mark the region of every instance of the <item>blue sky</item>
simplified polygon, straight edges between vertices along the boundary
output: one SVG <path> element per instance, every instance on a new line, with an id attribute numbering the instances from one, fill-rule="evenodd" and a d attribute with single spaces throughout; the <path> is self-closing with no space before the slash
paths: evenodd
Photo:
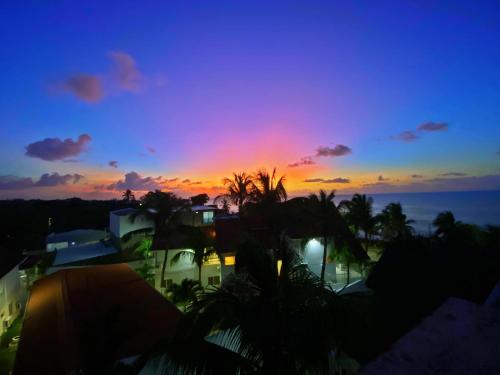
<path id="1" fill-rule="evenodd" d="M 499 2 L 327 1 L 163 1 L 153 2 L 55 1 L 2 4 L 0 79 L 0 129 L 2 133 L 0 176 L 0 197 L 111 197 L 120 194 L 115 187 L 127 185 L 142 192 L 155 185 L 184 194 L 201 191 L 215 192 L 221 187 L 220 179 L 235 170 L 278 167 L 288 178 L 289 189 L 298 193 L 325 188 L 349 192 L 418 191 L 484 189 L 500 189 L 500 47 L 500 6 Z M 26 156 L 26 146 L 40 141 L 40 147 L 60 147 L 67 138 L 76 143 L 81 134 L 89 134 L 90 140 L 53 160 L 45 160 L 39 155 Z M 341 155 L 317 156 L 317 148 L 345 145 L 352 151 Z M 424 123 L 446 124 L 438 130 L 418 132 L 417 128 Z M 52 186 L 38 183 L 43 174 L 55 175 Z M 304 182 L 312 179 L 331 180 L 341 177 L 349 183 Z M 288 166 L 308 157 L 309 165 Z M 412 140 L 401 140 L 401 132 L 411 132 Z M 45 139 L 59 139 L 61 143 L 49 143 Z M 117 168 L 108 165 L 115 160 Z"/>

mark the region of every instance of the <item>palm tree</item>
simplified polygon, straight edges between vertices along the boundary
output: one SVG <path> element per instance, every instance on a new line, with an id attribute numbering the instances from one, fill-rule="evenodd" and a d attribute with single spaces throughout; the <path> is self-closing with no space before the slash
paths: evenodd
<path id="1" fill-rule="evenodd" d="M 402 207 L 400 203 L 389 203 L 377 217 L 381 227 L 381 235 L 384 240 L 403 239 L 411 238 L 413 232 L 413 228 L 411 225 L 414 220 L 409 220 L 403 212 Z"/>
<path id="2" fill-rule="evenodd" d="M 202 292 L 203 288 L 201 286 L 199 282 L 194 280 L 185 278 L 178 284 L 173 283 L 166 293 L 168 298 L 176 305 L 181 304 L 186 306 L 198 299 L 198 295 Z"/>
<path id="3" fill-rule="evenodd" d="M 197 265 L 198 269 L 198 281 L 202 286 L 201 277 L 202 267 L 205 262 L 216 253 L 216 252 L 213 246 L 213 240 L 208 236 L 205 233 L 201 228 L 189 226 L 183 226 L 178 228 L 186 237 L 186 244 L 188 248 L 177 252 L 171 260 L 171 265 L 178 263 L 182 257 L 187 256 L 191 258 L 192 263 Z"/>
<path id="4" fill-rule="evenodd" d="M 142 240 L 134 251 L 134 252 L 138 254 L 145 260 L 149 259 L 151 256 L 152 239 L 148 238 Z"/>
<path id="5" fill-rule="evenodd" d="M 233 178 L 224 178 L 223 183 L 227 191 L 226 193 L 215 197 L 214 202 L 216 204 L 220 201 L 227 199 L 231 203 L 238 206 L 240 213 L 243 206 L 250 198 L 250 189 L 252 185 L 251 177 L 244 172 L 238 173 L 233 172 Z"/>
<path id="6" fill-rule="evenodd" d="M 460 222 L 455 220 L 453 213 L 450 211 L 446 211 L 438 214 L 432 223 L 434 227 L 436 227 L 435 235 L 440 236 L 447 237 Z"/>
<path id="7" fill-rule="evenodd" d="M 124 202 L 131 203 L 135 201 L 135 196 L 131 190 L 129 189 L 127 189 L 127 190 L 123 192 L 122 197 Z"/>
<path id="8" fill-rule="evenodd" d="M 318 278 L 302 265 L 296 253 L 287 244 L 282 244 L 282 265 L 279 273 L 274 255 L 255 242 L 246 242 L 237 251 L 235 273 L 231 278 L 227 278 L 221 287 L 209 293 L 203 293 L 198 300 L 191 304 L 178 327 L 177 334 L 168 347 L 163 363 L 171 373 L 199 373 L 207 374 L 230 373 L 286 374 L 331 374 L 331 356 L 336 347 L 333 330 L 335 322 L 333 305 L 337 298 L 333 292 L 325 288 Z M 225 363 L 232 363 L 225 371 L 219 367 Z M 158 367 L 155 372 L 162 372 Z"/>
<path id="9" fill-rule="evenodd" d="M 346 266 L 346 287 L 350 282 L 350 276 L 351 266 L 353 263 L 357 263 L 360 261 L 353 255 L 354 254 L 345 247 L 338 247 L 330 253 L 330 258 L 337 261 L 342 264 Z"/>
<path id="10" fill-rule="evenodd" d="M 188 205 L 185 200 L 170 192 L 163 192 L 159 190 L 155 190 L 154 192 L 148 192 L 145 196 L 141 197 L 141 204 L 137 210 L 130 217 L 131 222 L 134 222 L 140 215 L 148 218 L 154 222 L 155 229 L 154 238 L 158 238 L 161 237 L 168 242 L 168 238 L 174 233 L 181 213 Z M 167 255 L 165 251 L 165 254 L 162 265 L 161 278 L 161 282 L 163 285 L 167 261 Z"/>
<path id="11" fill-rule="evenodd" d="M 336 208 L 334 203 L 335 191 L 332 190 L 328 195 L 324 190 L 320 190 L 319 194 L 312 193 L 308 197 L 312 207 L 312 214 L 314 215 L 320 226 L 320 230 L 323 238 L 323 256 L 320 280 L 324 283 L 324 278 L 326 266 L 327 255 L 328 237 L 332 230 L 333 219 L 332 221 L 333 212 Z"/>
<path id="12" fill-rule="evenodd" d="M 252 178 L 251 189 L 251 201 L 258 203 L 278 203 L 287 200 L 287 193 L 284 184 L 286 179 L 285 176 L 277 177 L 276 172 L 276 168 L 274 168 L 271 175 L 267 170 L 263 169 L 256 172 Z"/>
<path id="13" fill-rule="evenodd" d="M 278 257 L 280 238 L 284 229 L 283 221 L 284 207 L 282 204 L 287 198 L 287 193 L 284 185 L 286 180 L 285 176 L 278 177 L 276 173 L 276 168 L 270 173 L 264 169 L 259 170 L 252 176 L 250 204 L 248 205 L 246 213 L 249 220 L 255 222 L 255 224 L 263 229 L 267 238 L 269 248 L 273 249 Z"/>
<path id="14" fill-rule="evenodd" d="M 364 232 L 365 245 L 365 249 L 368 250 L 370 238 L 374 231 L 376 226 L 376 219 L 373 215 L 373 198 L 368 197 L 364 194 L 354 194 L 351 200 L 344 200 L 338 206 L 344 208 L 346 212 L 345 217 L 349 224 L 353 226 L 355 234 L 358 235 L 360 229 Z"/>

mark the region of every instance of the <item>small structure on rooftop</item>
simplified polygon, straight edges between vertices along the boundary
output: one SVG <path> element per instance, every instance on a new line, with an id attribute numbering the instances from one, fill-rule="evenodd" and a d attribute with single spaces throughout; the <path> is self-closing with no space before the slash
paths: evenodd
<path id="1" fill-rule="evenodd" d="M 154 229 L 154 223 L 152 219 L 144 215 L 137 215 L 138 210 L 134 208 L 125 208 L 119 210 L 111 211 L 109 215 L 109 227 L 111 236 L 116 239 L 120 239 L 130 233 L 141 231 L 149 232 L 152 233 Z"/>

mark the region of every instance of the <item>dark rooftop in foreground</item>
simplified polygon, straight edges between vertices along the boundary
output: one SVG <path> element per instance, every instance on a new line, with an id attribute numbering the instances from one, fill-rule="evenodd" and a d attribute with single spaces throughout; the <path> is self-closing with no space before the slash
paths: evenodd
<path id="1" fill-rule="evenodd" d="M 434 374 L 492 374 L 499 373 L 500 365 L 500 310 L 495 308 L 477 304 L 461 299 L 450 298 L 419 325 L 394 344 L 392 348 L 364 368 L 361 374 L 368 375 L 402 374 L 409 375 Z"/>
<path id="2" fill-rule="evenodd" d="M 164 298 L 126 264 L 117 264 L 59 271 L 36 282 L 33 287 L 27 307 L 13 374 L 65 374 L 71 371 L 94 365 L 103 368 L 103 361 L 114 361 L 132 357 L 148 351 L 159 341 L 173 334 L 181 314 L 178 309 Z"/>

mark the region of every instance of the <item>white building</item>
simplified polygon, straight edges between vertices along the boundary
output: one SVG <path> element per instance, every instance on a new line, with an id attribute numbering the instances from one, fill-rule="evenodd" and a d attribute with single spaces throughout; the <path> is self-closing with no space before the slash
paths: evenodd
<path id="1" fill-rule="evenodd" d="M 19 314 L 22 308 L 22 290 L 20 282 L 19 265 L 18 259 L 13 260 L 7 259 L 1 259 L 0 272 L 0 334 L 3 334 Z"/>
<path id="2" fill-rule="evenodd" d="M 132 221 L 132 216 L 138 211 L 133 208 L 126 208 L 124 209 L 116 210 L 110 212 L 109 221 L 110 232 L 113 237 L 120 239 L 124 236 L 129 233 L 148 229 L 153 231 L 154 227 L 154 222 L 150 219 L 143 215 L 139 215 Z"/>
<path id="3" fill-rule="evenodd" d="M 153 252 L 153 256 L 155 264 L 155 288 L 161 292 L 163 292 L 170 287 L 173 283 L 180 284 L 184 278 L 198 280 L 198 268 L 196 264 L 192 262 L 192 257 L 189 249 L 179 250 L 171 249 L 167 251 L 163 250 Z M 221 282 L 221 266 L 218 255 L 214 254 L 203 264 L 201 274 L 201 284 L 204 286 L 219 286 Z M 172 264 L 172 259 L 180 252 L 184 252 L 177 263 Z M 165 273 L 163 281 L 161 280 L 163 265 L 165 264 Z M 166 254 L 167 256 L 166 264 L 163 262 Z"/>

